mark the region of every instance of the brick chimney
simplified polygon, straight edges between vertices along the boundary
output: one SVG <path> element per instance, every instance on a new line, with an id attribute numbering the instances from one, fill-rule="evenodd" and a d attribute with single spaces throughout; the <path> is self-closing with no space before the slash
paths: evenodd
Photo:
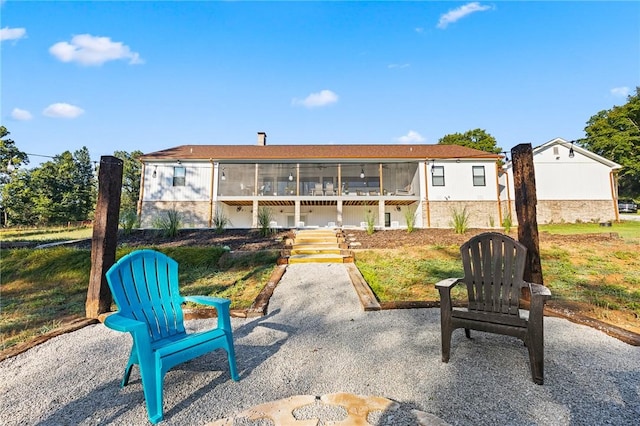
<path id="1" fill-rule="evenodd" d="M 267 142 L 267 136 L 265 132 L 258 132 L 257 135 L 257 145 L 260 146 L 266 146 Z"/>

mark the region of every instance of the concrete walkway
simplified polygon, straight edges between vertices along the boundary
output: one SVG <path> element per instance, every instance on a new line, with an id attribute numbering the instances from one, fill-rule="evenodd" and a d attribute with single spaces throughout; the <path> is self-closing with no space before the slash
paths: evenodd
<path id="1" fill-rule="evenodd" d="M 224 352 L 207 355 L 169 371 L 165 379 L 165 425 L 201 425 L 235 417 L 255 406 L 298 396 L 324 396 L 345 393 L 395 401 L 397 408 L 371 413 L 370 424 L 399 426 L 419 424 L 414 410 L 430 415 L 422 425 L 438 419 L 453 425 L 525 424 L 548 425 L 635 424 L 640 416 L 640 348 L 627 345 L 596 330 L 556 318 L 545 318 L 545 385 L 537 386 L 530 379 L 527 350 L 518 339 L 475 332 L 469 341 L 462 332 L 454 332 L 451 361 L 444 365 L 440 359 L 439 309 L 419 309 L 363 311 L 343 263 L 289 265 L 271 300 L 268 315 L 258 318 L 232 318 L 241 381 L 231 382 Z M 98 324 L 58 337 L 0 364 L 0 417 L 2 425 L 102 425 L 107 424 L 148 425 L 138 370 L 134 369 L 130 385 L 121 390 L 118 386 L 131 344 L 131 338 Z M 322 416 L 337 422 L 347 413 L 337 413 L 321 405 L 309 411 L 299 410 L 296 415 L 326 424 Z M 213 320 L 189 321 L 190 329 L 202 329 Z M 269 424 L 249 421 L 236 424 Z"/>

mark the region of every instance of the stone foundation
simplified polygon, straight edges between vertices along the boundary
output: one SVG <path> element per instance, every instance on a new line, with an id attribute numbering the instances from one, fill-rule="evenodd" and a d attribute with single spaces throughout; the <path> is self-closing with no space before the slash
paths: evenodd
<path id="1" fill-rule="evenodd" d="M 497 201 L 429 201 L 428 205 L 430 216 L 430 227 L 435 228 L 453 228 L 453 220 L 454 212 L 461 213 L 465 208 L 468 215 L 468 222 L 467 226 L 470 228 L 485 228 L 500 227 L 500 221 Z M 427 202 L 423 202 L 423 210 L 426 211 L 427 206 Z M 427 227 L 426 212 L 424 223 Z"/>
<path id="2" fill-rule="evenodd" d="M 593 222 L 597 223 L 615 220 L 615 208 L 612 200 L 539 200 L 537 207 L 537 219 L 539 224 L 558 223 Z M 513 211 L 515 212 L 515 206 Z"/>
<path id="3" fill-rule="evenodd" d="M 210 201 L 154 201 L 152 202 L 143 202 L 141 209 L 141 222 L 140 226 L 143 228 L 150 228 L 154 227 L 154 221 L 161 215 L 172 209 L 179 211 L 181 216 L 181 228 L 209 228 Z"/>

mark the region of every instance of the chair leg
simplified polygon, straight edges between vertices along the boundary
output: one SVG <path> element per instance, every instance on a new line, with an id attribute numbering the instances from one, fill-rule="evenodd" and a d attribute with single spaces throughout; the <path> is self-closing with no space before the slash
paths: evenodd
<path id="1" fill-rule="evenodd" d="M 451 343 L 452 331 L 450 327 L 442 327 L 441 330 L 442 352 L 442 362 L 448 363 L 450 358 L 450 351 Z"/>
<path id="2" fill-rule="evenodd" d="M 239 380 L 237 369 L 233 340 L 232 336 L 229 332 L 226 336 L 227 343 L 227 347 L 226 349 L 228 357 L 228 361 L 230 369 L 230 374 L 231 378 L 235 381 Z"/>
<path id="3" fill-rule="evenodd" d="M 541 385 L 543 384 L 544 368 L 544 362 L 543 341 L 535 342 L 531 341 L 527 346 L 529 354 L 530 365 L 531 371 L 532 379 L 536 384 Z"/>
<path id="4" fill-rule="evenodd" d="M 130 362 L 125 369 L 125 374 L 124 372 L 123 378 L 121 382 L 121 386 L 122 388 L 126 386 L 128 384 L 133 366 L 132 362 L 131 364 Z"/>
<path id="5" fill-rule="evenodd" d="M 541 385 L 543 384 L 544 368 L 544 333 L 543 316 L 544 299 L 539 297 L 531 297 L 527 335 L 525 339 L 529 354 L 532 378 L 535 383 Z"/>
<path id="6" fill-rule="evenodd" d="M 140 366 L 142 381 L 143 391 L 145 399 L 149 421 L 153 424 L 155 424 L 163 420 L 163 388 L 163 375 L 161 369 L 153 363 L 147 364 L 141 363 Z"/>
<path id="7" fill-rule="evenodd" d="M 123 378 L 121 382 L 121 387 L 125 387 L 128 384 L 133 366 L 133 365 L 138 363 L 137 352 L 137 348 L 136 350 L 135 342 L 130 353 L 129 359 L 127 364 Z"/>

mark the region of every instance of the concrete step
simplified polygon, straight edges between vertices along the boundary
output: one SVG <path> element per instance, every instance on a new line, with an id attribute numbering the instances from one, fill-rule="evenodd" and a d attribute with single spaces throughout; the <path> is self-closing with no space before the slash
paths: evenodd
<path id="1" fill-rule="evenodd" d="M 291 247 L 284 250 L 283 260 L 290 264 L 297 263 L 338 263 L 353 262 L 353 257 L 351 252 L 345 251 L 345 246 L 343 234 L 340 231 L 326 230 L 301 230 L 296 233 L 291 243 Z"/>
<path id="2" fill-rule="evenodd" d="M 322 254 L 306 255 L 303 254 L 299 255 L 295 255 L 289 256 L 288 261 L 289 264 L 310 263 L 344 263 L 344 257 L 340 255 L 330 254 Z"/>
<path id="3" fill-rule="evenodd" d="M 294 242 L 291 247 L 294 248 L 335 248 L 340 246 L 340 244 L 336 242 L 304 242 L 300 243 L 298 242 Z"/>
<path id="4" fill-rule="evenodd" d="M 310 247 L 304 248 L 300 248 L 296 246 L 290 250 L 291 255 L 306 254 L 335 254 L 340 255 L 342 250 L 339 248 L 332 247 L 320 248 L 316 248 Z"/>
<path id="5" fill-rule="evenodd" d="M 301 236 L 296 236 L 294 240 L 296 243 L 309 242 L 332 242 L 337 243 L 341 239 L 334 235 L 323 236 L 319 235 L 315 236 L 311 235 L 303 235 Z"/>

